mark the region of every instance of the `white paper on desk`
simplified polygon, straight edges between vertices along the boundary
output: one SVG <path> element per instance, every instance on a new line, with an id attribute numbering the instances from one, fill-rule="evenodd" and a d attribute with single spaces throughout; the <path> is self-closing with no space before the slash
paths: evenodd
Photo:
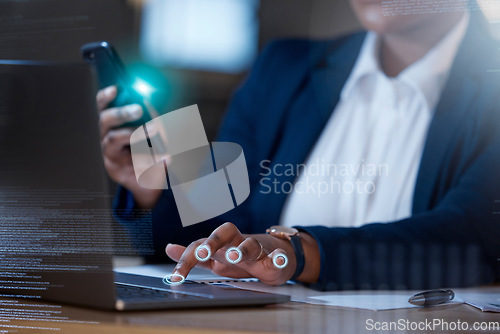
<path id="1" fill-rule="evenodd" d="M 408 300 L 411 293 L 394 293 L 386 292 L 382 294 L 376 292 L 368 294 L 360 294 L 355 292 L 351 294 L 336 294 L 324 295 L 309 297 L 312 299 L 320 301 L 325 305 L 362 309 L 373 310 L 377 311 L 382 310 L 402 309 L 409 308 L 420 308 L 420 306 L 416 306 L 409 303 Z M 452 301 L 441 305 L 460 304 L 464 302 L 459 298 L 457 298 Z M 433 307 L 439 307 L 440 305 L 432 306 Z"/>
<path id="2" fill-rule="evenodd" d="M 290 282 L 280 286 L 273 286 L 265 284 L 259 281 L 251 282 L 240 281 L 236 282 L 228 283 L 228 284 L 235 287 L 244 289 L 262 292 L 272 293 L 286 295 L 290 296 L 292 302 L 297 302 L 317 304 L 322 303 L 308 298 L 313 295 L 317 295 L 319 292 L 315 290 L 309 289 L 301 285 Z"/>
<path id="3" fill-rule="evenodd" d="M 417 291 L 357 291 L 322 292 L 310 289 L 298 284 L 290 283 L 280 286 L 271 286 L 258 282 L 237 282 L 228 284 L 236 287 L 250 290 L 288 295 L 291 297 L 291 301 L 312 304 L 354 308 L 372 310 L 385 310 L 411 308 L 416 308 L 420 306 L 411 305 L 408 301 L 409 297 L 417 292 Z M 460 298 L 455 297 L 453 301 L 442 305 L 448 305 L 451 303 L 464 303 Z"/>
<path id="4" fill-rule="evenodd" d="M 464 301 L 467 304 L 477 308 L 484 312 L 500 312 L 500 293 L 460 293 L 460 296 Z"/>
<path id="5" fill-rule="evenodd" d="M 309 298 L 323 302 L 325 305 L 372 310 L 385 310 L 409 308 L 414 308 L 419 307 L 408 303 L 409 294 L 400 295 L 392 294 L 353 294 L 345 295 L 336 294 L 332 295 L 328 295 L 314 296 Z"/>

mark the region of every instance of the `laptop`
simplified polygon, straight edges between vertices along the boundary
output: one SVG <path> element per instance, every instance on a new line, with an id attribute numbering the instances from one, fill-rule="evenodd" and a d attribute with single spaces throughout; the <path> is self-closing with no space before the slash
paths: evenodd
<path id="1" fill-rule="evenodd" d="M 0 61 L 0 248 L 0 298 L 33 298 L 111 310 L 174 309 L 192 307 L 263 305 L 290 301 L 289 296 L 242 290 L 223 284 L 206 284 L 190 281 L 178 286 L 165 285 L 161 278 L 114 272 L 112 262 L 114 254 L 134 253 L 128 242 L 127 233 L 113 221 L 110 206 L 112 196 L 109 191 L 109 182 L 104 170 L 101 154 L 93 77 L 85 64 L 61 64 L 20 61 Z M 144 227 L 146 231 L 148 222 L 143 220 Z"/>

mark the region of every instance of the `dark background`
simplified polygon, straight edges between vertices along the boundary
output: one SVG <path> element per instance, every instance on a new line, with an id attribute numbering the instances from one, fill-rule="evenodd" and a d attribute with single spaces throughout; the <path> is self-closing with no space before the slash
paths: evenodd
<path id="1" fill-rule="evenodd" d="M 140 60 L 138 52 L 138 39 L 141 20 L 142 0 L 2 0 L 0 4 L 0 59 L 31 60 L 40 60 L 62 62 L 81 62 L 79 51 L 81 44 L 98 40 L 107 40 L 113 43 L 126 63 L 132 63 Z M 330 38 L 342 33 L 357 29 L 359 26 L 350 8 L 347 0 L 261 0 L 258 14 L 260 23 L 259 32 L 259 49 L 273 39 L 284 37 Z M 159 68 L 167 78 L 176 78 L 175 98 L 170 98 L 165 109 L 172 110 L 192 104 L 198 103 L 209 139 L 214 138 L 218 125 L 232 93 L 244 77 L 245 73 L 233 74 L 165 68 Z M 50 86 L 50 77 L 46 83 Z"/>

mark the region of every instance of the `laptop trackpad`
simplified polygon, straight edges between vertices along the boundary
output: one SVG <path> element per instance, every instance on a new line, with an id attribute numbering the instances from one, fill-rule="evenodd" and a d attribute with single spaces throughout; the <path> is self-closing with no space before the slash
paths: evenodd
<path id="1" fill-rule="evenodd" d="M 164 284 L 162 278 L 115 272 L 115 283 L 119 285 L 125 285 L 172 292 L 211 299 L 240 300 L 239 304 L 255 304 L 259 300 L 263 303 L 272 303 L 287 302 L 291 300 L 289 296 L 246 290 L 223 284 L 216 284 L 202 283 L 186 280 L 182 285 L 171 286 Z"/>
<path id="2" fill-rule="evenodd" d="M 164 283 L 162 279 L 158 277 L 146 276 L 124 273 L 115 272 L 115 284 L 129 286 L 152 289 L 156 290 L 167 291 L 207 298 L 214 298 L 214 295 L 220 296 L 224 294 L 227 299 L 229 293 L 234 295 L 234 290 L 241 291 L 246 291 L 227 285 L 220 284 L 215 285 L 187 280 L 182 285 L 171 286 Z"/>

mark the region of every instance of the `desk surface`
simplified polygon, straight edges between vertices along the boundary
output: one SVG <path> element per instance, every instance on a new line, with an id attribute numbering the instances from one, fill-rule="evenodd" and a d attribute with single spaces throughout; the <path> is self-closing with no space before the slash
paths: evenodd
<path id="1" fill-rule="evenodd" d="M 276 333 L 498 333 L 498 328 L 489 331 L 471 330 L 475 322 L 494 323 L 500 327 L 500 314 L 484 312 L 464 304 L 451 304 L 433 308 L 405 309 L 386 311 L 373 311 L 297 303 L 291 303 L 261 307 L 245 308 L 195 309 L 188 310 L 168 311 L 115 312 L 100 311 L 70 306 L 57 306 L 47 303 L 37 303 L 39 307 L 27 307 L 31 302 L 14 300 L 21 304 L 18 309 L 46 309 L 41 305 L 48 305 L 49 314 L 54 317 L 53 321 L 19 320 L 4 321 L 4 312 L 0 317 L 0 333 L 6 330 L 18 333 L 142 333 L 174 333 L 178 334 L 191 333 L 260 333 L 265 332 Z M 367 322 L 381 325 L 385 322 L 405 322 L 419 323 L 432 322 L 433 318 L 451 323 L 467 323 L 469 329 L 461 331 L 437 327 L 433 330 L 399 330 L 379 331 L 367 329 Z M 29 316 L 36 320 L 36 315 L 31 316 L 24 313 L 20 318 Z"/>

